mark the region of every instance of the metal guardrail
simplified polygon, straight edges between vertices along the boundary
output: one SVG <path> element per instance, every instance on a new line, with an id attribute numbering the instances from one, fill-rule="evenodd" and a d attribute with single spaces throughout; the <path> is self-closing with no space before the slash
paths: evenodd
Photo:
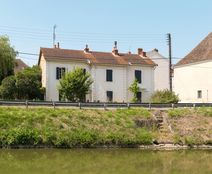
<path id="1" fill-rule="evenodd" d="M 49 101 L 31 101 L 25 100 L 27 101 L 13 100 L 10 101 L 0 100 L 0 105 L 7 106 L 26 106 L 27 109 L 30 106 L 43 106 L 56 108 L 57 107 L 69 107 L 88 108 L 105 108 L 103 109 L 110 108 L 122 108 L 139 107 L 150 108 L 148 109 L 155 108 L 171 108 L 190 107 L 212 107 L 212 103 L 180 103 L 174 104 L 154 103 L 104 103 L 98 102 L 78 103 L 69 102 Z"/>

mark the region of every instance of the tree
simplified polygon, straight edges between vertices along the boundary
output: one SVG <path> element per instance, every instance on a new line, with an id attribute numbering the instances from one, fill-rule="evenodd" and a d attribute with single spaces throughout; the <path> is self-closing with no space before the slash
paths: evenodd
<path id="1" fill-rule="evenodd" d="M 63 99 L 66 99 L 73 102 L 81 102 L 85 101 L 85 97 L 87 93 L 88 94 L 90 87 L 90 86 L 93 82 L 92 78 L 91 80 L 91 76 L 88 72 L 84 72 L 83 69 L 79 68 L 76 68 L 76 69 L 70 72 L 65 74 L 59 82 L 58 90 Z"/>
<path id="2" fill-rule="evenodd" d="M 159 90 L 154 93 L 151 97 L 151 102 L 156 103 L 177 103 L 179 102 L 179 98 L 178 95 L 177 95 L 173 92 L 167 89 L 165 90 Z"/>
<path id="3" fill-rule="evenodd" d="M 4 78 L 2 82 L 2 85 L 0 87 L 0 94 L 1 98 L 6 99 L 15 99 L 17 94 L 16 81 L 16 80 L 15 76 L 9 76 L 5 78 Z"/>
<path id="4" fill-rule="evenodd" d="M 41 71 L 40 67 L 36 66 L 31 67 L 33 68 L 27 68 L 20 72 L 16 74 L 16 80 L 17 94 L 17 98 L 20 99 L 30 99 L 28 100 L 37 99 L 43 99 L 44 91 L 44 89 L 42 89 L 41 78 Z"/>
<path id="5" fill-rule="evenodd" d="M 137 79 L 135 79 L 129 88 L 129 92 L 130 90 L 133 94 L 132 102 L 138 102 L 137 93 L 139 92 L 139 88 Z"/>
<path id="6" fill-rule="evenodd" d="M 14 73 L 14 68 L 16 53 L 13 47 L 11 47 L 10 42 L 8 37 L 4 36 L 0 36 L 0 84 L 4 78 L 10 75 L 13 75 Z"/>

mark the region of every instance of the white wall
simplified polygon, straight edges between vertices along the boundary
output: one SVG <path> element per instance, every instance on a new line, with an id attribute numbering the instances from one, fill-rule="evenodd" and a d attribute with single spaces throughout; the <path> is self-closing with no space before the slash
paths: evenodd
<path id="1" fill-rule="evenodd" d="M 179 95 L 181 102 L 208 102 L 212 102 L 212 61 L 207 61 L 209 62 L 203 62 L 197 63 L 176 67 L 174 69 L 174 89 L 175 93 Z M 200 99 L 197 98 L 197 92 L 198 90 L 202 90 L 202 98 Z"/>
<path id="2" fill-rule="evenodd" d="M 150 97 L 154 90 L 154 68 L 146 66 L 128 66 L 94 65 L 90 66 L 89 64 L 77 62 L 57 61 L 51 61 L 49 60 L 45 63 L 40 64 L 42 71 L 42 82 L 44 87 L 46 87 L 46 100 L 51 101 L 51 100 L 55 101 L 59 101 L 59 94 L 57 89 L 59 81 L 56 78 L 56 67 L 66 67 L 66 72 L 72 70 L 77 67 L 85 68 L 87 72 L 90 72 L 94 82 L 91 87 L 91 94 L 86 96 L 86 100 L 93 101 L 98 101 L 103 102 L 107 101 L 106 91 L 113 91 L 113 102 L 130 102 L 132 98 L 132 93 L 128 89 L 130 85 L 131 85 L 135 78 L 135 70 L 142 70 L 142 83 L 139 85 L 142 90 L 142 102 L 149 102 Z M 113 69 L 113 82 L 107 82 L 106 80 L 106 69 Z"/>
<path id="3" fill-rule="evenodd" d="M 155 58 L 154 61 L 158 66 L 155 69 L 154 80 L 155 86 L 155 90 L 160 90 L 169 89 L 169 64 L 168 59 L 164 58 L 159 59 Z"/>

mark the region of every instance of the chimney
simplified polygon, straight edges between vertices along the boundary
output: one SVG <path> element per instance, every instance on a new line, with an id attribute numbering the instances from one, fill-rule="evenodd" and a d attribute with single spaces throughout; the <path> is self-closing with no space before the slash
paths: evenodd
<path id="1" fill-rule="evenodd" d="M 152 51 L 158 52 L 158 49 L 156 48 Z"/>
<path id="2" fill-rule="evenodd" d="M 143 56 L 142 54 L 143 57 L 147 57 L 146 54 L 146 52 L 143 52 Z"/>
<path id="3" fill-rule="evenodd" d="M 142 57 L 146 57 L 146 52 L 144 52 L 142 48 L 138 48 L 138 55 Z"/>
<path id="4" fill-rule="evenodd" d="M 138 55 L 142 56 L 143 54 L 143 49 L 142 48 L 138 48 Z"/>
<path id="5" fill-rule="evenodd" d="M 58 41 L 57 44 L 57 48 L 60 48 L 60 45 Z"/>
<path id="6" fill-rule="evenodd" d="M 86 45 L 86 46 L 84 50 L 84 52 L 89 53 L 89 48 L 87 44 Z"/>
<path id="7" fill-rule="evenodd" d="M 114 55 L 118 55 L 117 42 L 116 40 L 114 43 L 114 46 L 112 52 Z"/>

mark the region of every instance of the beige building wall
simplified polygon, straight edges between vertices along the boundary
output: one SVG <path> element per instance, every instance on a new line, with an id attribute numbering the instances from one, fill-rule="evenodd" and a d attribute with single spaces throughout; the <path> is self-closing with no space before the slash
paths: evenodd
<path id="1" fill-rule="evenodd" d="M 193 103 L 198 102 L 203 103 L 208 102 L 212 102 L 212 61 L 205 61 L 203 62 L 195 63 L 191 64 L 178 66 L 174 68 L 174 90 L 176 94 L 178 94 L 181 101 L 179 102 L 191 102 Z M 198 98 L 198 91 L 202 91 L 202 98 Z"/>

